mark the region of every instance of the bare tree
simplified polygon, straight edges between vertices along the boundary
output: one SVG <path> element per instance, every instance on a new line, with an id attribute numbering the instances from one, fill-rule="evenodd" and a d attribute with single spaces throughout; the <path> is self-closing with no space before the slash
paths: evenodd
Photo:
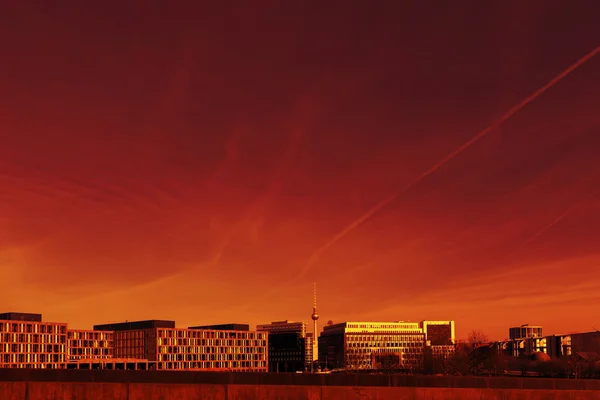
<path id="1" fill-rule="evenodd" d="M 476 347 L 485 344 L 489 343 L 489 336 L 484 333 L 478 330 L 473 330 L 468 336 L 467 341 L 468 339 L 468 343 L 472 345 L 472 347 Z"/>

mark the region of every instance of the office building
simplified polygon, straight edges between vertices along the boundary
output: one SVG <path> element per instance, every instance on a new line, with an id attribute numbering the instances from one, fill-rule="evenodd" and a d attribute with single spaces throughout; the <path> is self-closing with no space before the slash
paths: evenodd
<path id="1" fill-rule="evenodd" d="M 306 324 L 303 322 L 286 321 L 278 321 L 267 324 L 257 325 L 257 332 L 268 332 L 268 350 L 269 372 L 295 372 L 309 370 L 313 359 L 307 357 L 307 351 L 313 350 L 308 347 L 312 345 L 312 339 L 308 340 L 306 332 Z"/>
<path id="2" fill-rule="evenodd" d="M 425 336 L 419 323 L 407 322 L 399 322 L 346 322 L 325 326 L 319 340 L 319 363 L 322 368 L 333 369 L 379 369 L 378 363 L 395 361 L 394 369 L 416 372 L 422 368 Z"/>
<path id="3" fill-rule="evenodd" d="M 455 334 L 455 325 L 454 321 L 431 321 L 425 320 L 420 322 L 420 326 L 423 331 L 425 339 L 424 356 L 424 361 L 428 370 L 435 373 L 440 372 L 455 354 L 455 345 L 456 341 Z"/>
<path id="4" fill-rule="evenodd" d="M 577 357 L 584 359 L 600 359 L 600 331 L 579 333 L 561 334 L 542 336 L 542 326 L 536 326 L 524 325 L 520 327 L 514 327 L 509 329 L 510 339 L 495 343 L 504 355 L 520 358 L 532 356 L 538 353 L 546 353 L 550 358 Z"/>
<path id="5" fill-rule="evenodd" d="M 513 327 L 509 328 L 509 338 L 512 340 L 528 338 L 537 338 L 542 337 L 542 326 L 533 326 L 526 324 L 518 327 Z"/>
<path id="6" fill-rule="evenodd" d="M 313 355 L 314 347 L 314 335 L 311 331 L 306 333 L 305 344 L 305 362 L 306 370 L 311 372 L 311 368 L 315 362 L 315 360 L 316 356 Z"/>
<path id="7" fill-rule="evenodd" d="M 12 312 L 0 314 L 0 352 L 0 368 L 64 368 L 67 358 L 67 323 L 42 322 L 41 314 L 16 313 Z"/>
<path id="8" fill-rule="evenodd" d="M 114 335 L 113 331 L 76 330 L 67 329 L 67 362 L 78 361 L 88 361 L 113 358 L 113 345 Z"/>
<path id="9" fill-rule="evenodd" d="M 157 370 L 209 370 L 267 372 L 268 366 L 267 333 L 263 332 L 240 331 L 234 330 L 176 328 L 174 321 L 149 320 L 143 321 L 98 325 L 94 326 L 94 330 L 114 330 L 114 355 L 118 358 L 128 358 L 143 359 L 155 363 Z"/>
<path id="10" fill-rule="evenodd" d="M 433 345 L 452 345 L 456 342 L 455 335 L 455 325 L 454 321 L 432 321 L 424 320 L 419 323 L 420 328 L 422 329 L 425 336 L 425 340 L 430 342 Z"/>

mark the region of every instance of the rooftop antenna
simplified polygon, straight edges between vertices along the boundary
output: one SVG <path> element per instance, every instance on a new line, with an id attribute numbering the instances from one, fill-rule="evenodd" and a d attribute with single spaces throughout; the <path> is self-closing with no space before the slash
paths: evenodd
<path id="1" fill-rule="evenodd" d="M 593 327 L 593 328 L 595 331 L 600 333 L 600 329 L 599 331 L 596 327 Z"/>

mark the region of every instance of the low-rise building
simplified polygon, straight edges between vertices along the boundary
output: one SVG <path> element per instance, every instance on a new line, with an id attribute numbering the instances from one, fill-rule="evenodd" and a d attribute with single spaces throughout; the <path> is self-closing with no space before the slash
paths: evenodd
<path id="1" fill-rule="evenodd" d="M 67 360 L 67 323 L 42 322 L 41 314 L 18 313 L 12 312 L 0 314 L 0 368 L 64 368 Z"/>
<path id="2" fill-rule="evenodd" d="M 420 371 L 423 365 L 425 335 L 418 322 L 365 322 L 351 321 L 325 326 L 319 338 L 319 362 L 322 368 L 331 369 L 377 369 L 378 360 L 386 361 L 395 360 L 399 363 L 393 368 L 408 371 Z"/>
<path id="3" fill-rule="evenodd" d="M 234 331 L 215 329 L 175 328 L 175 321 L 165 321 L 151 320 L 101 325 L 94 326 L 94 330 L 114 330 L 114 356 L 120 358 L 127 358 L 144 359 L 155 363 L 157 370 L 209 370 L 267 372 L 268 366 L 267 333 L 246 331 Z"/>

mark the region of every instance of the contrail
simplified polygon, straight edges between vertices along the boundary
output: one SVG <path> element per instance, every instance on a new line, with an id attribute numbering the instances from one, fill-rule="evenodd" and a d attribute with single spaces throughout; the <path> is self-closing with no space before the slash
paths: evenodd
<path id="1" fill-rule="evenodd" d="M 435 172 L 441 167 L 490 132 L 494 130 L 519 111 L 546 91 L 555 85 L 573 71 L 600 52 L 600 46 L 599 46 L 570 66 L 550 81 L 545 85 L 534 92 L 510 109 L 497 120 L 435 164 L 401 189 L 393 193 L 378 203 L 361 216 L 352 222 L 345 228 L 334 236 L 324 245 L 316 250 L 310 257 L 308 262 L 295 278 L 297 279 L 303 276 L 318 260 L 321 254 L 332 246 L 380 210 L 392 202 L 402 194 L 427 177 Z"/>
<path id="2" fill-rule="evenodd" d="M 550 223 L 537 232 L 532 236 L 526 240 L 512 252 L 507 256 L 507 258 L 511 257 L 521 249 L 545 233 L 568 216 L 583 203 L 590 200 L 594 197 L 600 192 L 600 188 L 592 193 L 586 196 L 574 204 L 568 209 L 563 213 L 556 218 Z"/>

